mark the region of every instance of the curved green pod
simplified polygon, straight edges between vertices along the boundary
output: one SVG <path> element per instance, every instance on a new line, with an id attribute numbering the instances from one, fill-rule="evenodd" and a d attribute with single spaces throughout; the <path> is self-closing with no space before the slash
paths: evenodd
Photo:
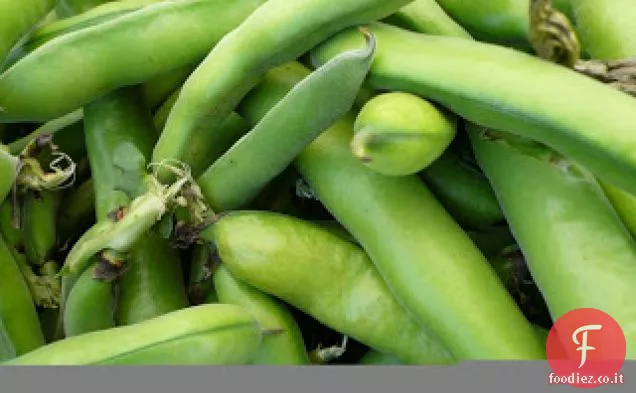
<path id="1" fill-rule="evenodd" d="M 209 167 L 197 180 L 203 194 L 214 211 L 221 212 L 245 207 L 272 179 L 279 175 L 308 144 L 340 117 L 352 108 L 357 94 L 368 72 L 375 49 L 375 41 L 372 35 L 366 35 L 367 41 L 363 48 L 346 52 L 323 65 L 298 84 L 261 119 L 258 124 Z"/>
<path id="2" fill-rule="evenodd" d="M 455 36 L 471 38 L 470 34 L 444 11 L 436 0 L 416 0 L 400 9 L 394 14 L 383 20 L 387 23 L 392 24 L 410 30 L 422 33 L 446 36 Z"/>
<path id="3" fill-rule="evenodd" d="M 108 329 L 114 327 L 114 314 L 115 300 L 112 285 L 108 282 L 99 281 L 94 276 L 94 271 L 96 264 L 92 264 L 82 273 L 74 284 L 65 302 L 63 317 L 63 325 L 65 337 L 71 337 L 96 331 Z"/>
<path id="4" fill-rule="evenodd" d="M 16 178 L 18 169 L 19 161 L 17 157 L 12 156 L 4 146 L 0 144 L 0 201 L 4 201 L 5 197 L 8 195 L 12 188 Z"/>
<path id="5" fill-rule="evenodd" d="M 30 192 L 22 199 L 21 210 L 21 226 L 23 242 L 26 254 L 30 263 L 37 265 L 41 265 L 48 261 L 55 250 L 57 243 L 57 215 L 61 197 L 60 191 L 44 191 L 42 192 Z"/>
<path id="6" fill-rule="evenodd" d="M 68 17 L 72 17 L 74 15 L 82 14 L 88 11 L 106 3 L 113 2 L 113 0 L 59 0 L 56 9 L 57 14 L 61 17 L 68 19 Z M 116 1 L 123 3 L 132 2 L 129 0 L 123 1 Z"/>
<path id="7" fill-rule="evenodd" d="M 353 125 L 351 117 L 346 117 L 317 139 L 297 158 L 297 167 L 323 204 L 363 246 L 392 292 L 419 322 L 437 334 L 456 359 L 539 359 L 545 356 L 544 349 L 532 333 L 531 327 L 481 252 L 416 176 L 390 177 L 379 175 L 359 164 L 349 151 L 348 142 L 351 138 Z"/>
<path id="8" fill-rule="evenodd" d="M 510 225 L 513 234 L 523 252 L 530 271 L 547 304 L 553 320 L 572 310 L 579 308 L 597 308 L 611 315 L 621 326 L 626 338 L 628 359 L 636 359 L 636 308 L 630 300 L 636 296 L 636 243 L 614 210 L 596 181 L 585 168 L 567 161 L 549 162 L 539 157 L 525 154 L 501 141 L 491 141 L 484 139 L 484 131 L 476 126 L 470 126 L 471 137 L 478 161 L 492 185 Z"/>
<path id="9" fill-rule="evenodd" d="M 296 59 L 326 38 L 346 27 L 359 25 L 387 16 L 413 0 L 348 0 L 337 4 L 330 0 L 308 0 L 301 2 L 285 0 L 269 0 L 248 17 L 243 23 L 220 41 L 187 80 L 169 117 L 153 154 L 153 163 L 168 160 L 183 160 L 186 147 L 198 124 L 205 119 L 209 127 L 208 132 L 214 133 L 244 97 L 257 83 L 267 70 Z M 163 183 L 171 178 L 170 173 L 160 172 L 159 177 Z"/>
<path id="10" fill-rule="evenodd" d="M 5 366 L 48 365 L 64 366 L 69 365 L 235 365 L 247 363 L 259 348 L 262 337 L 261 330 L 254 318 L 246 311 L 234 305 L 214 304 L 193 307 L 177 311 L 137 324 L 89 333 L 55 342 L 28 354 L 0 364 Z"/>
<path id="11" fill-rule="evenodd" d="M 44 337 L 39 322 L 34 304 L 29 289 L 21 272 L 11 252 L 6 245 L 4 239 L 0 235 L 0 277 L 2 277 L 2 285 L 0 285 L 0 317 L 4 322 L 4 328 L 18 356 L 36 349 L 44 345 Z"/>
<path id="12" fill-rule="evenodd" d="M 219 40 L 236 27 L 266 0 L 185 0 L 163 2 L 151 5 L 101 24 L 61 36 L 46 43 L 19 61 L 0 76 L 0 107 L 5 108 L 0 114 L 0 122 L 44 121 L 65 115 L 106 93 L 122 86 L 140 83 L 171 70 L 194 63 L 204 56 Z M 215 23 L 210 23 L 209 15 L 215 15 Z M 58 96 L 60 91 L 66 92 L 63 97 Z M 102 64 L 110 64 L 106 69 Z M 187 39 L 188 45 L 183 44 Z"/>
<path id="13" fill-rule="evenodd" d="M 464 162 L 453 152 L 447 151 L 422 172 L 420 176 L 426 184 L 453 217 L 462 225 L 475 229 L 489 228 L 506 221 L 490 184 L 484 175 Z"/>
<path id="14" fill-rule="evenodd" d="M 446 113 L 429 102 L 414 95 L 400 92 L 391 92 L 378 95 L 368 101 L 358 113 L 354 126 L 354 136 L 351 143 L 352 153 L 367 167 L 379 173 L 389 176 L 399 176 L 410 175 L 421 171 L 433 163 L 449 146 L 456 134 L 456 117 L 452 114 Z"/>
<path id="15" fill-rule="evenodd" d="M 261 211 L 246 212 L 236 211 L 224 215 L 202 233 L 202 237 L 214 244 L 224 265 L 239 279 L 296 307 L 324 324 L 341 333 L 379 350 L 394 354 L 410 364 L 452 364 L 454 360 L 433 334 L 416 323 L 408 312 L 392 295 L 366 254 L 359 247 L 320 227 L 286 215 Z"/>
<path id="16" fill-rule="evenodd" d="M 632 131 L 636 126 L 636 100 L 628 95 L 566 68 L 511 49 L 459 38 L 417 34 L 379 23 L 370 26 L 378 41 L 378 48 L 368 81 L 373 88 L 406 91 L 438 102 L 471 122 L 495 129 L 510 130 L 519 136 L 533 139 L 546 145 L 563 155 L 583 164 L 602 180 L 636 194 L 636 134 Z M 321 64 L 339 53 L 360 45 L 360 39 L 353 29 L 337 34 L 315 50 L 312 57 L 316 64 Z"/>
<path id="17" fill-rule="evenodd" d="M 620 60 L 636 56 L 636 3 L 630 0 L 570 0 L 573 15 L 577 32 L 587 53 L 594 59 L 607 60 Z"/>
<path id="18" fill-rule="evenodd" d="M 56 0 L 0 0 L 0 64 L 2 63 L 6 55 L 9 51 L 19 40 L 26 33 L 55 6 Z"/>
<path id="19" fill-rule="evenodd" d="M 250 364 L 271 365 L 304 365 L 309 364 L 309 359 L 300 329 L 290 312 L 285 306 L 275 299 L 238 279 L 224 266 L 220 266 L 214 274 L 214 281 L 218 302 L 240 306 L 252 314 L 262 328 L 273 333 L 265 337 L 256 355 L 251 359 Z"/>
<path id="20" fill-rule="evenodd" d="M 16 352 L 12 342 L 4 325 L 2 317 L 0 317 L 0 362 L 12 359 L 16 357 Z"/>

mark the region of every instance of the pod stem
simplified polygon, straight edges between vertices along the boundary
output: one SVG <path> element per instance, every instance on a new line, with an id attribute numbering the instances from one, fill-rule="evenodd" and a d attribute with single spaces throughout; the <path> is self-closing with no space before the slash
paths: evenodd
<path id="1" fill-rule="evenodd" d="M 579 59 L 581 54 L 581 46 L 576 34 L 575 30 L 567 17 L 559 11 L 553 8 L 551 0 L 531 0 L 530 5 L 530 41 L 534 49 L 539 57 L 572 68 Z"/>
<path id="2" fill-rule="evenodd" d="M 341 357 L 346 351 L 347 346 L 348 342 L 348 336 L 344 336 L 342 344 L 329 347 L 323 348 L 319 345 L 315 350 L 311 351 L 309 355 L 310 359 L 313 364 L 323 364 L 328 363 Z"/>
<path id="3" fill-rule="evenodd" d="M 24 191 L 29 190 L 39 191 L 64 189 L 73 185 L 75 180 L 76 168 L 75 162 L 66 154 L 60 151 L 58 147 L 54 145 L 50 134 L 45 134 L 37 137 L 30 142 L 19 155 L 20 163 L 18 164 L 16 180 L 14 186 L 14 190 Z M 42 152 L 47 147 L 51 149 L 53 159 L 48 166 L 48 170 L 45 170 L 37 159 Z"/>

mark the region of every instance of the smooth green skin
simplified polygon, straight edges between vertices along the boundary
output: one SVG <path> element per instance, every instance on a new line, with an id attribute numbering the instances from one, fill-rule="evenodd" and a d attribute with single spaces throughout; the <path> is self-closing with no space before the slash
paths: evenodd
<path id="1" fill-rule="evenodd" d="M 261 330 L 254 318 L 246 311 L 234 305 L 214 304 L 193 307 L 173 312 L 138 324 L 89 333 L 55 342 L 29 354 L 1 364 L 9 366 L 22 365 L 227 365 L 246 364 L 259 348 L 262 337 Z"/>
<path id="2" fill-rule="evenodd" d="M 250 364 L 261 365 L 306 365 L 310 363 L 309 359 L 300 329 L 289 310 L 280 302 L 267 294 L 239 280 L 224 266 L 220 266 L 214 274 L 214 282 L 219 303 L 233 304 L 240 306 L 252 314 L 264 330 L 275 331 L 270 335 L 265 337 L 256 355 L 251 359 Z"/>
<path id="3" fill-rule="evenodd" d="M 453 18 L 473 35 L 478 40 L 508 43 L 526 42 L 529 36 L 530 16 L 530 0 L 437 0 L 438 4 Z"/>
<path id="4" fill-rule="evenodd" d="M 522 250 L 531 273 L 547 304 L 554 321 L 572 309 L 588 307 L 600 309 L 613 317 L 621 326 L 626 338 L 628 359 L 636 359 L 636 309 L 632 301 L 636 295 L 636 243 L 615 212 L 595 179 L 582 167 L 575 167 L 569 172 L 500 143 L 487 142 L 478 136 L 477 128 L 473 126 L 470 131 L 477 160 L 493 186 L 512 231 Z"/>
<path id="5" fill-rule="evenodd" d="M 301 2 L 286 0 L 269 0 L 248 17 L 243 23 L 220 41 L 184 84 L 183 89 L 171 113 L 153 154 L 154 163 L 169 159 L 182 160 L 185 156 L 185 150 L 199 123 L 205 119 L 211 133 L 216 133 L 223 122 L 246 94 L 255 86 L 267 70 L 296 59 L 316 45 L 345 27 L 358 25 L 388 16 L 413 0 L 349 0 L 335 5 L 332 0 L 306 0 Z M 159 173 L 160 181 L 170 181 L 171 175 L 164 171 Z"/>
<path id="6" fill-rule="evenodd" d="M 123 275 L 118 278 L 118 296 L 116 313 L 115 317 L 117 325 L 129 325 L 137 323 L 187 307 L 188 303 L 179 253 L 170 246 L 168 242 L 154 231 L 150 231 L 147 235 L 141 238 L 130 252 L 126 270 Z"/>
<path id="7" fill-rule="evenodd" d="M 373 58 L 375 43 L 370 36 L 364 48 L 344 53 L 323 65 L 298 84 L 281 100 L 275 105 L 259 123 L 207 169 L 197 180 L 203 194 L 214 211 L 221 212 L 242 208 L 249 204 L 268 183 L 282 172 L 306 146 L 328 127 L 352 108 L 358 92 L 367 74 Z"/>
<path id="8" fill-rule="evenodd" d="M 410 92 L 435 101 L 471 122 L 495 129 L 510 130 L 519 136 L 539 141 L 565 156 L 582 163 L 601 179 L 636 194 L 636 135 L 633 131 L 636 126 L 636 101 L 630 96 L 569 69 L 508 48 L 459 38 L 417 34 L 379 23 L 373 23 L 370 28 L 378 40 L 378 48 L 368 81 L 373 88 Z M 360 38 L 353 28 L 340 33 L 314 50 L 312 58 L 316 64 L 321 64 L 337 54 L 360 45 Z"/>
<path id="9" fill-rule="evenodd" d="M 141 93 L 148 109 L 153 110 L 157 108 L 161 104 L 174 92 L 181 86 L 194 69 L 194 65 L 189 65 L 187 66 L 181 67 L 150 79 L 141 85 Z M 163 127 L 157 129 L 158 133 Z"/>
<path id="10" fill-rule="evenodd" d="M 66 114 L 119 87 L 140 83 L 177 68 L 196 63 L 224 36 L 238 25 L 265 0 L 184 0 L 157 3 L 107 22 L 56 38 L 32 52 L 0 76 L 0 106 L 6 109 L 0 113 L 0 122 L 35 121 L 46 121 Z M 217 23 L 210 23 L 210 15 L 214 15 Z M 60 90 L 65 92 L 62 100 L 59 95 Z"/>
<path id="11" fill-rule="evenodd" d="M 0 237 L 0 277 L 2 277 L 2 285 L 0 285 L 0 317 L 4 322 L 5 329 L 14 346 L 17 355 L 22 355 L 44 345 L 44 337 L 41 329 L 36 311 L 29 289 L 19 268 L 1 235 Z"/>
<path id="12" fill-rule="evenodd" d="M 404 365 L 399 359 L 392 355 L 387 355 L 372 349 L 360 359 L 359 364 L 362 365 Z"/>
<path id="13" fill-rule="evenodd" d="M 108 329 L 114 327 L 114 312 L 115 302 L 111 283 L 104 282 L 93 279 L 95 264 L 93 264 L 83 272 L 72 288 L 65 304 L 63 317 L 64 331 L 67 338 L 96 331 Z"/>
<path id="14" fill-rule="evenodd" d="M 16 356 L 15 348 L 14 347 L 4 325 L 3 319 L 0 316 L 0 362 L 15 358 Z"/>
<path id="15" fill-rule="evenodd" d="M 474 359 L 508 360 L 515 359 L 540 359 L 545 357 L 545 350 L 532 334 L 531 327 L 485 258 L 470 239 L 416 176 L 392 177 L 383 176 L 367 169 L 350 154 L 349 141 L 352 135 L 353 119 L 349 115 L 316 140 L 297 159 L 297 168 L 323 204 L 331 213 L 362 245 L 396 298 L 411 312 L 418 322 L 434 331 L 457 360 Z"/>
<path id="16" fill-rule="evenodd" d="M 636 236 L 636 196 L 626 192 L 621 189 L 611 185 L 612 184 L 601 183 L 601 187 L 603 188 L 605 194 L 610 201 L 614 208 L 621 218 L 623 222 L 632 234 L 632 235 Z"/>
<path id="17" fill-rule="evenodd" d="M 19 40 L 26 33 L 55 6 L 56 0 L 0 0 L 0 65 L 8 52 Z"/>
<path id="18" fill-rule="evenodd" d="M 57 6 L 56 11 L 59 16 L 63 18 L 67 18 L 76 15 L 85 13 L 90 10 L 103 4 L 111 2 L 114 0 L 59 0 Z M 117 1 L 114 3 L 126 3 L 131 1 L 129 0 L 124 1 Z"/>
<path id="19" fill-rule="evenodd" d="M 453 217 L 462 225 L 475 229 L 487 228 L 506 221 L 492 188 L 483 174 L 461 162 L 460 158 L 451 152 L 447 152 L 440 157 L 427 168 L 420 175 L 432 192 Z"/>
<path id="20" fill-rule="evenodd" d="M 294 306 L 327 326 L 364 344 L 381 351 L 394 354 L 410 364 L 450 364 L 454 362 L 452 358 L 436 338 L 420 326 L 394 298 L 368 257 L 360 248 L 322 228 L 289 216 L 268 212 L 237 212 L 229 213 L 203 232 L 203 238 L 215 244 L 224 265 L 239 279 Z"/>
<path id="21" fill-rule="evenodd" d="M 21 208 L 21 227 L 25 252 L 30 263 L 37 265 L 41 265 L 49 260 L 57 244 L 57 216 L 61 195 L 58 191 L 46 191 L 38 193 L 30 192 L 22 199 Z"/>
<path id="22" fill-rule="evenodd" d="M 4 239 L 8 247 L 12 247 L 15 249 L 19 249 L 23 248 L 23 237 L 21 229 L 14 226 L 14 217 L 13 198 L 6 198 L 0 205 L 0 234 Z"/>
<path id="23" fill-rule="evenodd" d="M 456 36 L 460 37 L 471 38 L 470 34 L 460 25 L 447 14 L 440 6 L 436 0 L 415 0 L 384 20 L 387 23 L 410 30 L 422 33 L 446 36 Z"/>
<path id="24" fill-rule="evenodd" d="M 5 197 L 9 194 L 11 190 L 17 174 L 17 168 L 19 164 L 19 159 L 9 154 L 9 153 L 4 146 L 0 145 L 0 201 L 4 201 Z"/>
<path id="25" fill-rule="evenodd" d="M 636 3 L 630 0 L 570 0 L 571 6 L 578 34 L 587 53 L 594 59 L 607 60 L 617 60 L 629 58 L 636 56 Z"/>
<path id="26" fill-rule="evenodd" d="M 216 133 L 210 133 L 206 121 L 202 121 L 198 126 L 198 131 L 193 133 L 192 137 L 186 149 L 183 160 L 190 167 L 193 177 L 198 177 L 216 161 L 220 157 L 225 153 L 244 135 L 249 131 L 249 126 L 243 118 L 233 111 L 226 119 Z M 154 116 L 154 121 L 155 127 L 158 131 L 163 130 L 168 117 L 182 89 L 178 89 L 166 100 L 156 112 Z"/>
<path id="27" fill-rule="evenodd" d="M 93 179 L 91 178 L 81 184 L 78 188 L 65 195 L 62 200 L 57 219 L 59 237 L 61 244 L 74 239 L 95 223 L 95 196 Z"/>
<path id="28" fill-rule="evenodd" d="M 141 194 L 145 187 L 143 180 L 147 173 L 146 166 L 156 139 L 156 134 L 149 113 L 142 100 L 138 87 L 129 87 L 114 91 L 92 102 L 84 108 L 84 120 L 87 151 L 94 183 L 96 215 L 98 221 L 105 220 L 110 212 L 129 203 L 133 198 Z"/>
<path id="29" fill-rule="evenodd" d="M 391 92 L 378 95 L 367 102 L 358 113 L 354 126 L 354 137 L 352 141 L 352 152 L 367 168 L 388 176 L 401 176 L 414 174 L 424 169 L 437 159 L 449 146 L 456 134 L 456 117 L 452 114 L 446 113 L 429 102 L 409 93 Z"/>

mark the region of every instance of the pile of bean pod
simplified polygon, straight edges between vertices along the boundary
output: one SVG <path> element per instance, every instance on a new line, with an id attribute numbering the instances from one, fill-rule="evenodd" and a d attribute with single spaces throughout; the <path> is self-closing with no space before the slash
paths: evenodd
<path id="1" fill-rule="evenodd" d="M 635 0 L 0 0 L 0 365 L 234 365 L 383 364 L 452 365 L 465 360 L 545 360 L 548 332 L 559 317 L 578 308 L 596 308 L 616 319 L 625 334 L 627 359 L 636 359 L 636 6 Z"/>

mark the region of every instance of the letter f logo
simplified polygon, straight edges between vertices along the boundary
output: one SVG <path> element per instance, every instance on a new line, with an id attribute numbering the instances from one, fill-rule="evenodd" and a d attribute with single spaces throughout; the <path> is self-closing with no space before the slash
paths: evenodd
<path id="1" fill-rule="evenodd" d="M 595 350 L 596 348 L 588 345 L 588 331 L 593 330 L 601 330 L 602 325 L 586 325 L 582 326 L 574 331 L 572 337 L 573 342 L 577 345 L 581 345 L 576 350 L 581 352 L 581 362 L 578 368 L 582 368 L 586 361 L 587 357 L 587 350 Z M 582 339 L 580 343 L 577 337 L 582 332 Z"/>

